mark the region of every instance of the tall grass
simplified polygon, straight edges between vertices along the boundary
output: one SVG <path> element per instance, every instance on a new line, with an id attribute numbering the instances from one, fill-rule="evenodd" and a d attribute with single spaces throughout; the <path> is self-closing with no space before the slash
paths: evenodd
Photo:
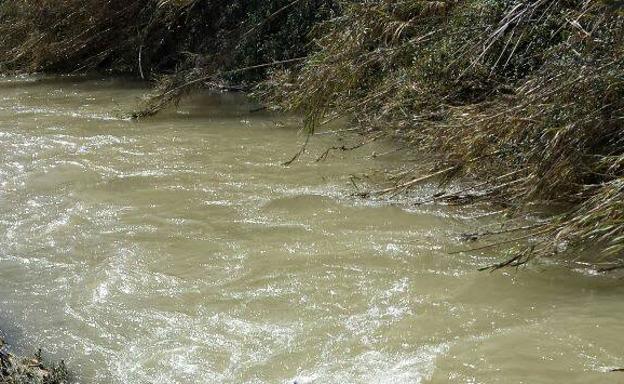
<path id="1" fill-rule="evenodd" d="M 310 131 L 337 116 L 350 116 L 363 132 L 380 132 L 398 137 L 415 152 L 434 160 L 434 174 L 449 178 L 466 177 L 482 181 L 477 188 L 438 195 L 431 199 L 471 202 L 484 199 L 504 204 L 511 213 L 531 211 L 537 204 L 557 202 L 566 208 L 539 225 L 524 229 L 517 240 L 531 239 L 531 245 L 512 254 L 502 265 L 519 265 L 539 256 L 563 254 L 574 259 L 582 247 L 591 247 L 591 263 L 613 267 L 624 261 L 624 15 L 618 2 L 578 0 L 436 1 L 414 0 L 400 1 L 378 0 L 348 2 L 342 15 L 319 26 L 318 51 L 311 55 L 301 71 L 280 71 L 267 84 L 263 95 L 284 108 L 303 112 Z M 381 192 L 400 191 L 417 184 L 421 176 L 403 177 L 395 187 Z"/>
<path id="2" fill-rule="evenodd" d="M 322 0 L 214 1 L 208 0 L 0 0 L 0 69 L 57 72 L 82 72 L 90 70 L 101 70 L 131 73 L 145 78 L 154 79 L 164 74 L 193 73 L 197 76 L 305 56 L 308 50 L 306 36 L 314 24 L 332 15 L 337 8 L 332 1 Z M 264 71 L 260 69 L 231 76 L 227 79 L 237 82 L 254 81 L 264 78 Z"/>

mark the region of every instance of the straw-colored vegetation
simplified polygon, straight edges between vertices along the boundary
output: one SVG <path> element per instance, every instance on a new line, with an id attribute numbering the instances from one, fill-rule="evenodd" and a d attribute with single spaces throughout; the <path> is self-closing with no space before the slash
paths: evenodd
<path id="1" fill-rule="evenodd" d="M 460 190 L 444 190 L 425 201 L 464 203 L 487 201 L 504 205 L 512 215 L 546 206 L 557 208 L 537 224 L 475 234 L 471 238 L 504 235 L 507 243 L 520 245 L 502 265 L 520 265 L 537 256 L 589 255 L 590 262 L 603 268 L 614 268 L 624 263 L 624 12 L 620 0 L 404 0 L 331 1 L 327 0 L 250 1 L 150 0 L 68 1 L 52 0 L 0 0 L 0 67 L 4 70 L 84 71 L 93 69 L 126 72 L 159 81 L 152 99 L 137 116 L 150 115 L 195 88 L 204 86 L 244 88 L 263 80 L 257 92 L 269 103 L 302 113 L 309 133 L 334 118 L 346 116 L 366 135 L 365 142 L 385 135 L 399 138 L 401 145 L 418 153 L 431 172 L 400 172 L 392 186 L 369 194 L 399 193 L 427 180 L 476 180 Z M 578 252 L 582 247 L 593 251 Z"/>
<path id="2" fill-rule="evenodd" d="M 523 244 L 501 265 L 520 265 L 537 256 L 550 256 L 560 253 L 588 257 L 593 264 L 607 268 L 617 266 L 624 258 L 624 16 L 621 3 L 604 1 L 564 1 L 546 0 L 524 1 L 432 1 L 410 0 L 353 2 L 345 6 L 344 14 L 320 26 L 317 52 L 310 56 L 302 70 L 279 72 L 268 85 L 268 95 L 286 108 L 303 112 L 310 131 L 337 116 L 351 116 L 364 133 L 397 135 L 405 145 L 421 155 L 424 161 L 434 159 L 431 173 L 444 179 L 466 177 L 479 182 L 458 192 L 442 192 L 428 200 L 460 202 L 494 201 L 505 205 L 513 213 L 532 211 L 538 205 L 557 205 L 559 212 L 534 226 L 503 230 L 508 246 L 510 235 Z M 382 190 L 380 194 L 400 192 L 425 180 L 421 174 L 402 173 L 393 187 Z M 471 236 L 494 235 L 493 231 Z M 593 251 L 578 252 L 583 246 Z"/>

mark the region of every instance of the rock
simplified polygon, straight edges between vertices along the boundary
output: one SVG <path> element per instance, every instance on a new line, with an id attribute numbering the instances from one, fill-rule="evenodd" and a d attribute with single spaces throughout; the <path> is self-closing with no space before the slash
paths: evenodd
<path id="1" fill-rule="evenodd" d="M 64 384 L 68 383 L 69 374 L 63 362 L 49 366 L 45 364 L 41 356 L 41 350 L 32 357 L 28 358 L 17 358 L 3 349 L 4 343 L 0 344 L 0 384 Z"/>

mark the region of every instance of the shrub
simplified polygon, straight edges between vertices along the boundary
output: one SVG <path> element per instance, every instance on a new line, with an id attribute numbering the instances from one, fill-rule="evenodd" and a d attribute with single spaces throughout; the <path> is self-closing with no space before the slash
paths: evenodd
<path id="1" fill-rule="evenodd" d="M 526 230 L 519 239 L 533 239 L 531 247 L 516 253 L 504 265 L 519 265 L 535 257 L 591 245 L 595 251 L 590 259 L 596 263 L 624 260 L 624 16 L 618 2 L 577 0 L 559 1 L 536 0 L 406 1 L 373 0 L 349 2 L 342 15 L 322 24 L 316 45 L 322 47 L 310 56 L 301 71 L 282 70 L 267 83 L 261 94 L 283 108 L 303 113 L 310 131 L 337 116 L 350 116 L 363 131 L 397 136 L 416 152 L 434 161 L 434 175 L 444 174 L 447 178 L 467 177 L 485 182 L 457 193 L 443 193 L 430 199 L 470 202 L 487 199 L 505 204 L 512 213 L 543 203 L 563 203 L 565 208 L 545 221 Z M 413 176 L 382 192 L 405 190 L 426 178 Z"/>

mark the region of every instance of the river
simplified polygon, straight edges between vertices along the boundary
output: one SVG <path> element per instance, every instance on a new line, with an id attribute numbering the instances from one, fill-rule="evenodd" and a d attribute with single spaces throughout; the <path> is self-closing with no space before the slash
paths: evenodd
<path id="1" fill-rule="evenodd" d="M 312 161 L 337 139 L 332 134 L 313 138 L 309 154 L 287 168 L 281 164 L 295 153 L 302 138 L 297 134 L 296 119 L 250 110 L 254 107 L 238 94 L 205 94 L 182 103 L 178 108 L 139 122 L 118 119 L 120 113 L 133 107 L 145 89 L 142 84 L 121 79 L 31 78 L 1 78 L 0 84 L 0 327 L 17 353 L 28 353 L 41 346 L 52 359 L 65 359 L 80 383 L 343 383 L 624 383 L 624 374 L 608 372 L 624 366 L 624 285 L 620 279 L 545 264 L 487 274 L 476 269 L 500 259 L 500 255 L 473 252 L 450 254 L 463 247 L 459 234 L 497 221 L 484 207 L 412 206 L 408 200 L 363 200 L 352 197 L 351 175 L 399 168 L 404 161 L 399 154 L 370 159 L 370 152 L 387 153 L 392 145 L 380 142 L 359 151 L 331 154 L 325 162 Z"/>

